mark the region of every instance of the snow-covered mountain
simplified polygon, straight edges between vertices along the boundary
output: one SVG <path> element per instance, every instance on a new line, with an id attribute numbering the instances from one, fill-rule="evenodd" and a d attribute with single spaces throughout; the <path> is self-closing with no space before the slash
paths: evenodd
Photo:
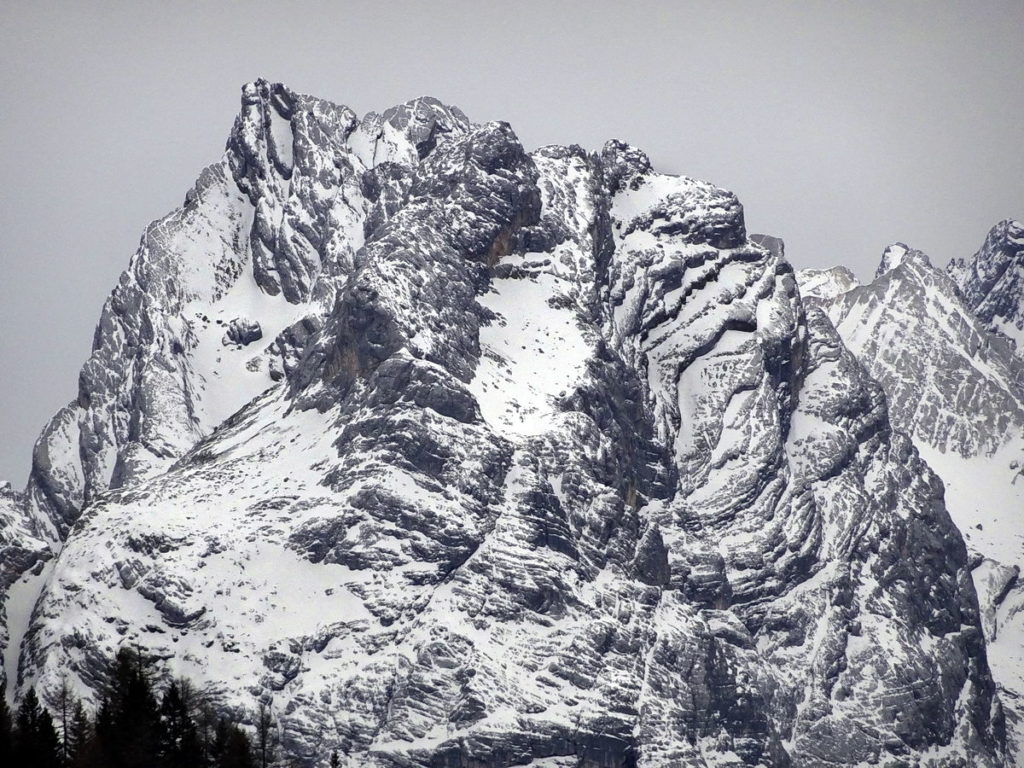
<path id="1" fill-rule="evenodd" d="M 1024 223 L 1007 219 L 993 227 L 981 248 L 970 260 L 956 259 L 949 266 L 948 271 L 961 290 L 967 305 L 989 328 L 1015 340 L 1018 356 L 1024 356 Z"/>
<path id="2" fill-rule="evenodd" d="M 151 226 L 103 312 L 77 400 L 56 415 L 37 444 L 28 492 L 3 496 L 4 541 L 21 554 L 4 581 L 10 638 L 4 664 L 14 692 L 35 684 L 47 698 L 65 678 L 94 700 L 118 646 L 135 646 L 163 673 L 185 673 L 222 690 L 224 705 L 252 713 L 257 699 L 272 703 L 286 754 L 305 765 L 323 765 L 334 748 L 350 766 L 479 766 L 1004 765 L 1003 713 L 989 668 L 968 551 L 943 502 L 943 485 L 889 413 L 883 388 L 847 348 L 823 309 L 805 304 L 777 239 L 747 235 L 736 196 L 701 181 L 656 173 L 641 151 L 616 141 L 592 155 L 573 145 L 526 152 L 507 123 L 472 124 L 460 111 L 425 98 L 360 119 L 350 110 L 261 81 L 248 86 L 223 161 L 206 169 L 182 207 Z"/>
<path id="3" fill-rule="evenodd" d="M 1024 746 L 1024 587 L 1017 578 L 1024 561 L 1024 386 L 1020 383 L 1024 367 L 1014 353 L 1014 343 L 991 329 L 991 315 L 976 315 L 970 292 L 962 292 L 946 272 L 932 265 L 926 254 L 896 243 L 886 250 L 873 282 L 864 286 L 848 283 L 835 290 L 836 283 L 823 280 L 821 271 L 807 270 L 798 275 L 806 304 L 823 307 L 846 345 L 885 390 L 891 422 L 911 436 L 917 449 L 944 482 L 946 506 L 965 538 L 974 564 L 974 579 L 981 603 L 988 655 L 1007 713 L 1010 736 L 1020 760 Z M 987 260 L 1006 256 L 995 243 L 1004 243 L 1011 228 L 1005 221 L 994 228 L 973 263 L 975 273 L 989 274 L 992 266 Z M 1008 306 L 1009 288 L 1003 286 L 1003 306 Z"/>

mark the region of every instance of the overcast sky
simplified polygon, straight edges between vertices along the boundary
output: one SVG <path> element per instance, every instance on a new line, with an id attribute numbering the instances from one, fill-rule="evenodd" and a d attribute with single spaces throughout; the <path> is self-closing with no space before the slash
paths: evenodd
<path id="1" fill-rule="evenodd" d="M 27 477 L 32 443 L 51 414 L 76 395 L 78 369 L 87 356 L 102 302 L 131 255 L 146 224 L 177 206 L 203 166 L 218 159 L 238 105 L 240 85 L 261 76 L 367 112 L 427 94 L 460 106 L 473 120 L 507 119 L 528 149 L 547 143 L 577 143 L 594 150 L 614 136 L 645 148 L 660 170 L 704 178 L 736 192 L 746 207 L 748 231 L 781 235 L 797 267 L 848 264 L 862 277 L 870 276 L 885 245 L 899 239 L 926 251 L 938 262 L 973 253 L 996 220 L 1024 216 L 1024 60 L 1022 0 L 1002 2 L 598 2 L 265 2 L 111 2 L 3 0 L 0 6 L 0 165 L 0 476 L 20 487 Z"/>

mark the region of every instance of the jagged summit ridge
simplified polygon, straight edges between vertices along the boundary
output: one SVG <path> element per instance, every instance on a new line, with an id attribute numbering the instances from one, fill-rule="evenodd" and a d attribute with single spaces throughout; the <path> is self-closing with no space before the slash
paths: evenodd
<path id="1" fill-rule="evenodd" d="M 116 647 L 131 642 L 164 674 L 183 673 L 221 688 L 225 705 L 244 711 L 258 697 L 274 704 L 284 751 L 301 764 L 322 766 L 335 748 L 350 766 L 506 765 L 589 766 L 849 765 L 887 761 L 940 765 L 1002 764 L 1001 706 L 988 670 L 967 551 L 943 505 L 941 484 L 890 419 L 882 389 L 843 344 L 823 311 L 805 306 L 781 247 L 747 234 L 737 197 L 706 182 L 656 173 L 643 152 L 613 140 L 597 154 L 566 146 L 526 152 L 507 123 L 472 124 L 458 112 L 426 98 L 358 121 L 352 111 L 260 81 L 247 87 L 225 159 L 205 172 L 183 208 L 152 227 L 105 310 L 80 398 L 50 424 L 27 504 L 64 544 L 51 568 L 35 578 L 40 592 L 20 650 L 17 684 L 51 695 L 63 675 L 94 700 Z"/>
<path id="2" fill-rule="evenodd" d="M 970 259 L 957 259 L 950 263 L 948 271 L 959 287 L 972 311 L 991 329 L 1007 336 L 1016 343 L 1018 355 L 1024 354 L 1024 224 L 1017 220 L 1007 219 L 992 227 L 979 251 Z"/>
<path id="3" fill-rule="evenodd" d="M 900 244 L 886 248 L 872 284 L 847 286 L 842 292 L 823 285 L 818 271 L 801 272 L 802 291 L 812 304 L 823 303 L 845 343 L 854 350 L 890 395 L 889 409 L 894 421 L 909 433 L 942 450 L 968 456 L 997 450 L 1010 428 L 1024 424 L 1024 402 L 1018 382 L 1018 369 L 1010 344 L 990 332 L 962 300 L 954 282 L 921 252 Z"/>
<path id="4" fill-rule="evenodd" d="M 469 127 L 464 115 L 431 99 L 420 99 L 359 121 L 350 109 L 294 93 L 283 85 L 258 81 L 243 88 L 242 108 L 229 137 L 224 159 L 204 170 L 182 208 L 148 227 L 136 254 L 107 303 L 96 331 L 93 352 L 81 373 L 78 399 L 53 419 L 36 447 L 29 489 L 35 508 L 52 521 L 56 537 L 63 537 L 82 506 L 108 487 L 117 487 L 165 468 L 241 406 L 290 370 L 303 346 L 333 304 L 338 281 L 351 270 L 355 254 L 368 233 L 385 221 L 400 200 L 422 148 Z M 230 329 L 240 322 L 252 328 L 243 344 L 231 338 Z"/>

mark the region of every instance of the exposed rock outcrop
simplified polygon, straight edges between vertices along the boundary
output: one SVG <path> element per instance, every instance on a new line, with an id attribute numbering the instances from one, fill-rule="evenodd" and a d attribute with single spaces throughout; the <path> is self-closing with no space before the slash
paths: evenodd
<path id="1" fill-rule="evenodd" d="M 592 155 L 575 146 L 527 152 L 506 123 L 471 124 L 459 111 L 426 98 L 359 120 L 350 110 L 261 82 L 248 86 L 224 161 L 206 170 L 183 208 L 153 226 L 105 309 L 77 403 L 55 421 L 29 492 L 65 544 L 44 583 L 22 646 L 20 683 L 51 695 L 63 676 L 94 699 L 116 648 L 130 642 L 162 671 L 217 684 L 231 708 L 272 700 L 285 753 L 303 765 L 321 765 L 334 748 L 353 766 L 480 766 L 999 765 L 1003 763 L 1002 709 L 990 676 L 967 548 L 945 509 L 941 484 L 905 435 L 892 428 L 883 390 L 844 345 L 823 311 L 805 308 L 780 246 L 748 237 L 737 197 L 702 181 L 658 174 L 641 151 L 617 141 Z M 262 340 L 223 346 L 221 339 L 239 317 L 259 324 Z"/>
<path id="2" fill-rule="evenodd" d="M 923 456 L 943 480 L 946 506 L 966 539 L 974 567 L 974 580 L 980 597 L 988 656 L 1006 708 L 1012 750 L 1019 760 L 1024 758 L 1024 593 L 1016 578 L 1024 561 L 1024 477 L 1020 476 L 1024 453 L 1024 387 L 1020 385 L 1023 367 L 1011 341 L 991 327 L 945 271 L 933 266 L 925 254 L 899 243 L 886 249 L 873 282 L 836 291 L 835 284 L 821 280 L 822 271 L 800 272 L 800 282 L 806 303 L 824 308 L 847 346 L 885 390 L 891 422 L 910 435 Z M 974 269 L 982 275 L 999 269 L 985 259 L 1002 259 L 992 243 L 1004 241 L 1007 225 L 997 225 L 974 261 Z"/>

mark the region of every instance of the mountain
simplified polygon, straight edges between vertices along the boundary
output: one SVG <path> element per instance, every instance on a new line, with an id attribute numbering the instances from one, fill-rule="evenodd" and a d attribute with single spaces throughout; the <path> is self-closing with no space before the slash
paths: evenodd
<path id="1" fill-rule="evenodd" d="M 967 305 L 987 327 L 1008 337 L 1016 343 L 1018 356 L 1024 355 L 1024 224 L 1010 219 L 998 223 L 989 233 L 980 250 L 970 260 L 956 259 L 948 267 L 949 274 L 960 289 Z"/>
<path id="2" fill-rule="evenodd" d="M 827 269 L 805 269 L 798 272 L 798 279 L 802 295 L 806 298 L 811 298 L 825 301 L 833 299 L 860 285 L 855 276 L 847 267 L 838 266 Z"/>
<path id="3" fill-rule="evenodd" d="M 823 310 L 805 304 L 777 239 L 748 235 L 737 197 L 702 181 L 656 173 L 641 150 L 613 140 L 598 153 L 553 145 L 528 154 L 506 123 L 478 123 L 430 98 L 359 118 L 350 110 L 261 81 L 247 87 L 223 160 L 205 170 L 180 209 L 150 227 L 103 312 L 77 400 L 55 416 L 36 447 L 32 479 L 10 515 L 44 534 L 50 547 L 10 590 L 32 614 L 8 612 L 20 693 L 33 684 L 50 700 L 63 679 L 95 702 L 119 646 L 138 648 L 159 676 L 183 673 L 218 690 L 222 706 L 251 719 L 257 700 L 272 705 L 284 752 L 300 765 L 321 765 L 336 748 L 349 766 L 487 766 L 1004 765 L 1003 713 L 989 668 L 968 551 L 943 502 L 943 486 L 904 433 L 892 427 L 883 389 L 844 345 Z"/>
<path id="4" fill-rule="evenodd" d="M 976 587 L 981 601 L 988 657 L 1007 712 L 1010 736 L 1019 754 L 1024 746 L 1024 587 L 1017 578 L 1024 560 L 1024 392 L 1021 376 L 1023 368 L 1011 341 L 991 329 L 990 318 L 979 314 L 968 293 L 961 291 L 945 270 L 933 266 L 927 256 L 900 243 L 888 247 L 871 284 L 847 286 L 837 293 L 817 270 L 798 274 L 805 302 L 825 309 L 844 343 L 885 390 L 891 422 L 910 436 L 923 457 L 944 482 L 946 504 L 971 553 Z M 987 258 L 1003 258 L 992 243 L 1003 242 L 1007 227 L 1005 222 L 994 229 L 973 264 L 976 273 L 992 274 Z"/>

